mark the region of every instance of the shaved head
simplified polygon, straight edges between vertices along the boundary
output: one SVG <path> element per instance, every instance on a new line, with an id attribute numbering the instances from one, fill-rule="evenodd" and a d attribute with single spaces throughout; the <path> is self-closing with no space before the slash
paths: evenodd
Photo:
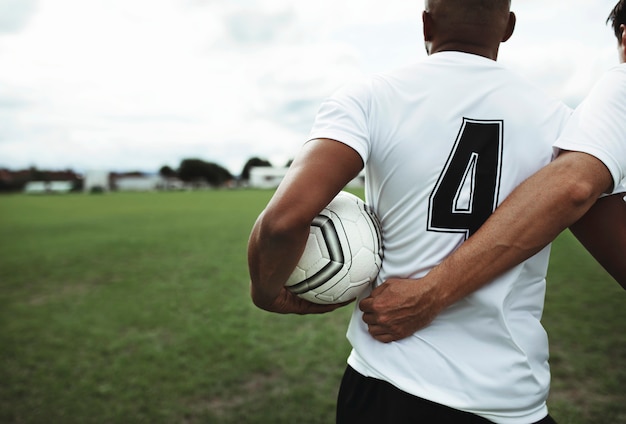
<path id="1" fill-rule="evenodd" d="M 428 53 L 446 50 L 455 50 L 479 54 L 495 60 L 500 43 L 506 41 L 512 34 L 515 24 L 515 15 L 510 11 L 511 5 L 511 0 L 425 0 L 424 23 L 424 39 Z"/>
<path id="2" fill-rule="evenodd" d="M 475 24 L 482 25 L 490 23 L 494 17 L 501 16 L 506 16 L 510 12 L 511 0 L 425 0 L 425 10 L 430 13 L 436 15 L 441 22 L 451 25 L 466 24 Z"/>
<path id="3" fill-rule="evenodd" d="M 511 6 L 511 0 L 425 0 L 425 6 L 427 10 L 437 7 L 453 7 L 459 9 L 474 9 L 479 8 L 485 10 L 496 9 L 505 10 L 509 10 Z"/>

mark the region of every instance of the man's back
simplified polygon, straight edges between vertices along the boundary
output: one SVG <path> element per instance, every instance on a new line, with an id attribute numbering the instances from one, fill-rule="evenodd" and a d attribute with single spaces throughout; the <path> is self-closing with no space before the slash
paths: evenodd
<path id="1" fill-rule="evenodd" d="M 354 148 L 366 162 L 366 195 L 368 203 L 375 209 L 383 224 L 385 255 L 378 285 L 390 277 L 415 278 L 425 274 L 474 232 L 514 187 L 551 160 L 552 146 L 570 112 L 559 102 L 553 101 L 491 60 L 479 56 L 455 52 L 442 52 L 431 56 L 423 62 L 344 89 L 323 105 L 310 138 L 334 138 Z M 357 307 L 347 333 L 354 348 L 349 363 L 362 374 L 385 380 L 414 395 L 491 418 L 542 418 L 545 414 L 545 394 L 548 388 L 547 340 L 539 322 L 543 305 L 547 256 L 546 250 L 492 284 L 448 309 L 427 328 L 404 340 L 390 344 L 379 343 L 371 337 Z"/>

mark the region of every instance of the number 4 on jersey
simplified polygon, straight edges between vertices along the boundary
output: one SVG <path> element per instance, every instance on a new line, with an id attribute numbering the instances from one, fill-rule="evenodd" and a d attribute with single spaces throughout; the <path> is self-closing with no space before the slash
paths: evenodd
<path id="1" fill-rule="evenodd" d="M 503 121 L 475 120 L 464 118 L 454 146 L 445 166 L 429 199 L 429 213 L 427 230 L 431 231 L 451 233 L 464 233 L 466 238 L 472 235 L 488 218 L 497 206 L 500 182 L 503 136 Z"/>

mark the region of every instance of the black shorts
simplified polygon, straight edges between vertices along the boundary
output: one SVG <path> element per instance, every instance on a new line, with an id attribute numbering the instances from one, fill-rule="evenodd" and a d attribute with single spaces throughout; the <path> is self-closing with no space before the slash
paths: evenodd
<path id="1" fill-rule="evenodd" d="M 454 409 L 405 393 L 389 383 L 376 379 L 363 376 L 348 366 L 342 380 L 338 398 L 336 420 L 337 424 L 449 424 L 487 424 L 492 422 L 474 414 Z M 557 424 L 549 415 L 535 424 Z"/>

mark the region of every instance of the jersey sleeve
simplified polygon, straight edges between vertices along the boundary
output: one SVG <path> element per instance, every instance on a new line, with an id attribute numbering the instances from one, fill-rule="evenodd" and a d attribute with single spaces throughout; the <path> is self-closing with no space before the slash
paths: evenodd
<path id="1" fill-rule="evenodd" d="M 614 181 L 614 188 L 626 183 L 626 65 L 620 65 L 611 70 L 601 79 L 588 96 L 575 111 L 560 137 L 555 143 L 555 147 L 563 150 L 578 151 L 590 154 L 601 160 L 610 171 Z"/>
<path id="2" fill-rule="evenodd" d="M 345 85 L 322 103 L 316 117 L 311 131 L 309 135 L 309 140 L 320 138 L 332 139 L 345 144 L 354 149 L 366 164 L 370 149 L 370 132 L 368 126 L 371 93 L 370 85 L 366 80 Z"/>

